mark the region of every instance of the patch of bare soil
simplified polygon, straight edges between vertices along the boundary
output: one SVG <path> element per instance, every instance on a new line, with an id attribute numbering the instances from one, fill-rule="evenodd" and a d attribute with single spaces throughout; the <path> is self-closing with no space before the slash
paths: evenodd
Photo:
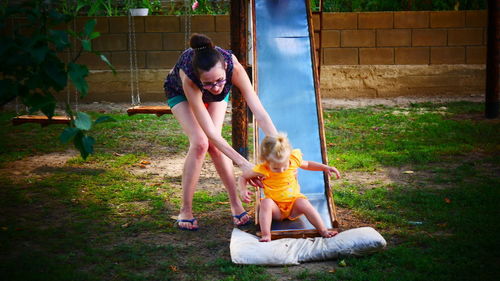
<path id="1" fill-rule="evenodd" d="M 11 162 L 6 164 L 0 168 L 0 175 L 4 175 L 14 180 L 21 180 L 29 177 L 40 178 L 51 171 L 55 169 L 64 167 L 68 160 L 78 155 L 76 151 L 69 150 L 64 152 L 56 152 L 43 155 L 38 155 L 32 156 L 16 161 Z"/>

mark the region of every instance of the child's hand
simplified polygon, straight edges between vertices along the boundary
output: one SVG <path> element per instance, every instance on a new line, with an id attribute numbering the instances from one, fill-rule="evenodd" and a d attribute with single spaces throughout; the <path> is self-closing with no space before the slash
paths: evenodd
<path id="1" fill-rule="evenodd" d="M 336 179 L 342 178 L 341 177 L 340 172 L 334 167 L 328 166 L 325 170 L 325 171 L 330 178 L 334 173 L 336 175 Z"/>

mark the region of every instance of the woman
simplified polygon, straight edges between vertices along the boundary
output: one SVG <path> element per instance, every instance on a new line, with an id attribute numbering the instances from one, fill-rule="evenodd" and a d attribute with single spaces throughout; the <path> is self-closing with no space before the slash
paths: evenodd
<path id="1" fill-rule="evenodd" d="M 166 78 L 164 85 L 170 107 L 174 116 L 178 120 L 189 139 L 190 144 L 184 165 L 182 177 L 183 201 L 177 222 L 179 228 L 183 230 L 198 230 L 198 223 L 192 212 L 192 200 L 205 155 L 208 150 L 217 171 L 229 195 L 234 224 L 238 226 L 248 223 L 250 219 L 244 209 L 237 193 L 237 187 L 233 172 L 233 166 L 231 159 L 242 171 L 242 176 L 247 179 L 254 177 L 253 165 L 232 148 L 222 136 L 221 133 L 231 87 L 235 85 L 240 91 L 260 127 L 266 135 L 276 135 L 277 131 L 272 121 L 255 93 L 245 70 L 232 53 L 214 45 L 209 37 L 201 34 L 194 34 L 190 40 L 190 48 L 183 52 L 175 66 Z"/>

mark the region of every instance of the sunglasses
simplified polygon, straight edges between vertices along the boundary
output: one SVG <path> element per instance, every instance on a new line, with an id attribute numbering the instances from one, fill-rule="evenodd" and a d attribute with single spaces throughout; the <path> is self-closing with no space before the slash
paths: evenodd
<path id="1" fill-rule="evenodd" d="M 202 83 L 202 87 L 205 89 L 210 90 L 217 86 L 220 87 L 226 83 L 226 79 L 223 79 L 212 83 L 206 82 Z"/>

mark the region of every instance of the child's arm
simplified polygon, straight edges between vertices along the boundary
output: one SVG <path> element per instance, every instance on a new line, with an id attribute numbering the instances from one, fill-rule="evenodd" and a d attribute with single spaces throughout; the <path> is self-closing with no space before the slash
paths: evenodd
<path id="1" fill-rule="evenodd" d="M 244 178 L 240 176 L 238 179 L 238 185 L 240 193 L 240 196 L 243 202 L 248 203 L 252 202 L 251 201 L 252 192 L 250 192 L 247 188 L 247 180 Z"/>
<path id="2" fill-rule="evenodd" d="M 330 166 L 320 163 L 312 161 L 307 161 L 303 160 L 301 164 L 300 168 L 307 170 L 316 171 L 325 171 L 330 178 L 333 174 L 335 174 L 337 179 L 341 178 L 340 172 L 334 167 Z"/>

